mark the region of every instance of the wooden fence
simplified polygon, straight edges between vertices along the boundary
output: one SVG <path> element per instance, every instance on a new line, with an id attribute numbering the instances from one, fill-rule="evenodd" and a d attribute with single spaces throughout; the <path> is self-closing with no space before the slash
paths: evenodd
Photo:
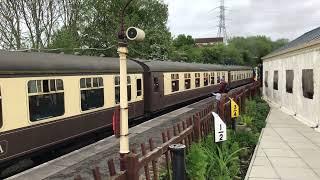
<path id="1" fill-rule="evenodd" d="M 215 105 L 213 104 L 208 105 L 188 118 L 174 125 L 173 127 L 162 132 L 162 145 L 155 147 L 153 138 L 148 138 L 148 146 L 144 142 L 140 146 L 140 154 L 135 148 L 125 157 L 120 159 L 121 164 L 121 168 L 118 173 L 116 169 L 112 158 L 107 162 L 108 164 L 110 179 L 115 180 L 137 180 L 142 177 L 147 180 L 153 179 L 158 180 L 160 170 L 169 176 L 168 179 L 170 179 L 171 173 L 170 167 L 171 163 L 171 157 L 169 147 L 172 144 L 176 144 L 180 143 L 185 145 L 187 152 L 193 142 L 198 142 L 209 134 L 214 131 L 214 120 L 211 114 L 215 109 Z M 228 94 L 223 95 L 220 102 L 217 104 L 217 108 L 221 117 L 229 124 L 231 121 L 230 102 L 229 97 L 234 99 L 238 104 L 242 112 L 244 111 L 245 100 L 256 95 L 259 91 L 259 83 L 253 83 L 238 91 L 233 91 Z M 102 178 L 99 168 L 95 167 L 92 171 L 94 180 L 101 180 Z M 75 180 L 82 180 L 81 176 L 75 176 Z"/>

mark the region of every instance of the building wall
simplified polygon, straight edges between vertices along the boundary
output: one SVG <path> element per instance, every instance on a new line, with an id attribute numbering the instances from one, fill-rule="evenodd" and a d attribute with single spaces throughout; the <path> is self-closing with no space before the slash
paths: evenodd
<path id="1" fill-rule="evenodd" d="M 301 120 L 307 124 L 311 126 L 315 126 L 319 124 L 320 118 L 320 45 L 314 46 L 316 47 L 302 49 L 298 51 L 264 60 L 263 64 L 264 68 L 263 72 L 264 76 L 263 87 L 263 96 L 268 100 L 279 105 L 285 111 L 297 116 L 297 118 Z M 302 69 L 313 69 L 314 87 L 314 94 L 313 99 L 308 99 L 303 96 L 302 83 Z M 293 90 L 292 94 L 286 92 L 286 70 L 294 70 Z M 273 90 L 273 79 L 275 70 L 278 70 L 278 74 L 279 78 L 278 83 L 278 90 Z M 264 82 L 266 77 L 266 71 L 268 71 L 268 87 L 266 87 Z"/>

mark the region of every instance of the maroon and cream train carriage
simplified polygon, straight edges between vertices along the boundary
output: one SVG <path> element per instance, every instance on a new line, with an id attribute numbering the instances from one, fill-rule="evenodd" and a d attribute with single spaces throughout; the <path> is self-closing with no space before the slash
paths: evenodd
<path id="1" fill-rule="evenodd" d="M 248 83 L 252 81 L 252 68 L 240 66 L 228 66 L 208 64 L 183 63 L 179 62 L 143 60 L 136 60 L 137 63 L 141 64 L 144 68 L 144 81 L 145 97 L 144 99 L 146 112 L 153 113 L 184 102 L 202 97 L 207 96 L 214 92 L 218 91 L 220 81 L 222 78 L 229 83 L 229 88 L 234 88 Z"/>
<path id="2" fill-rule="evenodd" d="M 1 97 L 0 138 L 0 164 L 14 158 L 24 155 L 87 133 L 96 131 L 107 126 L 111 126 L 114 109 L 119 104 L 119 60 L 115 58 L 85 57 L 81 56 L 63 55 L 54 54 L 5 52 L 0 51 L 0 79 Z M 131 119 L 144 115 L 143 89 L 143 68 L 135 62 L 128 60 L 128 67 L 129 115 Z"/>
<path id="3" fill-rule="evenodd" d="M 6 52 L 0 50 L 0 161 L 0 165 L 26 155 L 67 141 L 85 134 L 97 131 L 112 125 L 112 117 L 115 107 L 119 105 L 120 95 L 119 62 L 118 58 L 108 58 L 38 53 Z M 251 68 L 246 67 L 183 63 L 163 61 L 128 60 L 128 85 L 129 117 L 131 121 L 139 117 L 143 117 L 166 109 L 177 104 L 208 95 L 216 91 L 219 87 L 219 82 L 223 78 L 228 82 L 231 88 L 251 82 L 253 74 Z"/>

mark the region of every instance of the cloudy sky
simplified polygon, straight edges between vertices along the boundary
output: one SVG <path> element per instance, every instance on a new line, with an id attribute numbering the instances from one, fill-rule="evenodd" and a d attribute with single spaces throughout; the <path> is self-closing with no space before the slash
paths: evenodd
<path id="1" fill-rule="evenodd" d="M 320 0 L 225 0 L 226 12 L 226 21 L 227 31 L 229 36 L 267 35 L 273 39 L 284 38 L 293 39 L 308 31 L 320 26 Z M 184 34 L 188 34 L 194 37 L 211 37 L 217 35 L 217 30 L 219 10 L 214 8 L 219 6 L 219 0 L 164 0 L 169 6 L 169 20 L 168 25 L 173 35 Z"/>

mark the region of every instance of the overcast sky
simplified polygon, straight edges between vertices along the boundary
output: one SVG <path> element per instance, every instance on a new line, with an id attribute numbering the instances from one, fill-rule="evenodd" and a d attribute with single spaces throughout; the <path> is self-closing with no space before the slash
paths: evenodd
<path id="1" fill-rule="evenodd" d="M 227 22 L 226 20 L 227 31 L 229 36 L 267 35 L 273 39 L 283 38 L 287 38 L 291 40 L 299 36 L 308 31 L 320 26 L 320 0 L 225 0 L 226 12 Z M 220 0 L 164 0 L 169 6 L 169 20 L 168 25 L 173 35 L 184 34 L 188 34 L 194 37 L 212 37 L 217 36 L 217 30 L 219 10 L 214 8 L 219 6 Z"/>

